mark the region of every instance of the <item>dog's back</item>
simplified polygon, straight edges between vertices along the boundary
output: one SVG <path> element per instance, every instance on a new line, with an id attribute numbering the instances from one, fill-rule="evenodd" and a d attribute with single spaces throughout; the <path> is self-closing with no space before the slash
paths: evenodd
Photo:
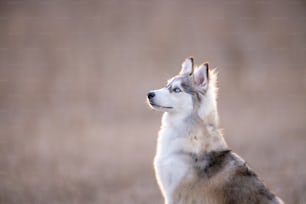
<path id="1" fill-rule="evenodd" d="M 212 152 L 198 156 L 196 155 L 191 155 L 191 157 L 194 161 L 195 176 L 188 181 L 182 182 L 180 186 L 176 190 L 174 194 L 174 203 L 213 204 L 282 204 L 283 202 L 268 190 L 263 183 L 239 156 L 229 150 L 223 150 L 225 151 Z"/>

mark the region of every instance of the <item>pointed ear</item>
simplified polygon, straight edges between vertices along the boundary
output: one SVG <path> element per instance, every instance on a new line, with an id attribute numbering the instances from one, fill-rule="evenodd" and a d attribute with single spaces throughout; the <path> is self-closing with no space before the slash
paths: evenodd
<path id="1" fill-rule="evenodd" d="M 186 58 L 184 62 L 182 63 L 182 67 L 180 73 L 181 74 L 185 74 L 192 75 L 193 73 L 194 65 L 194 61 L 193 57 L 188 57 L 190 58 Z"/>
<path id="2" fill-rule="evenodd" d="M 206 62 L 199 66 L 199 67 L 194 74 L 194 80 L 196 85 L 200 86 L 201 89 L 207 90 L 209 78 L 209 64 Z"/>

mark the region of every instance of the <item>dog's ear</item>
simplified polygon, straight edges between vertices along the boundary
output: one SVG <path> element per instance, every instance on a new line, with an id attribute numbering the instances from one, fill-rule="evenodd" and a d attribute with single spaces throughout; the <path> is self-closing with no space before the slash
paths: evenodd
<path id="1" fill-rule="evenodd" d="M 194 74 L 194 80 L 196 85 L 200 86 L 200 88 L 206 90 L 208 86 L 209 76 L 209 64 L 206 62 L 199 66 L 199 67 Z"/>
<path id="2" fill-rule="evenodd" d="M 194 61 L 193 57 L 188 57 L 190 58 L 186 58 L 184 62 L 182 64 L 180 74 L 185 74 L 192 75 L 193 73 L 194 65 Z"/>

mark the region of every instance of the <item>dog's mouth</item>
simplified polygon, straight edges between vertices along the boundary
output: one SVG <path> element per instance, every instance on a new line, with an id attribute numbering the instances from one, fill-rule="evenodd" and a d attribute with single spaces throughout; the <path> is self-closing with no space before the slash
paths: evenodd
<path id="1" fill-rule="evenodd" d="M 151 101 L 149 101 L 149 103 L 153 108 L 166 109 L 173 109 L 173 107 L 167 106 L 161 106 Z"/>

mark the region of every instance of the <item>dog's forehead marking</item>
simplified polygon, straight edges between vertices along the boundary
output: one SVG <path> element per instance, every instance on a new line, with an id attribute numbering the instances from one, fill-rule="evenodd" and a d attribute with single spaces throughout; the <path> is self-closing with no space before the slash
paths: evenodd
<path id="1" fill-rule="evenodd" d="M 181 86 L 181 81 L 177 79 L 178 80 L 174 80 L 171 84 L 172 88 L 173 87 Z"/>
<path id="2" fill-rule="evenodd" d="M 168 81 L 168 85 L 166 86 L 170 87 L 177 86 L 182 86 L 182 84 L 184 84 L 188 83 L 189 80 L 189 76 L 185 76 L 185 75 L 183 76 L 176 76 L 171 79 Z"/>

